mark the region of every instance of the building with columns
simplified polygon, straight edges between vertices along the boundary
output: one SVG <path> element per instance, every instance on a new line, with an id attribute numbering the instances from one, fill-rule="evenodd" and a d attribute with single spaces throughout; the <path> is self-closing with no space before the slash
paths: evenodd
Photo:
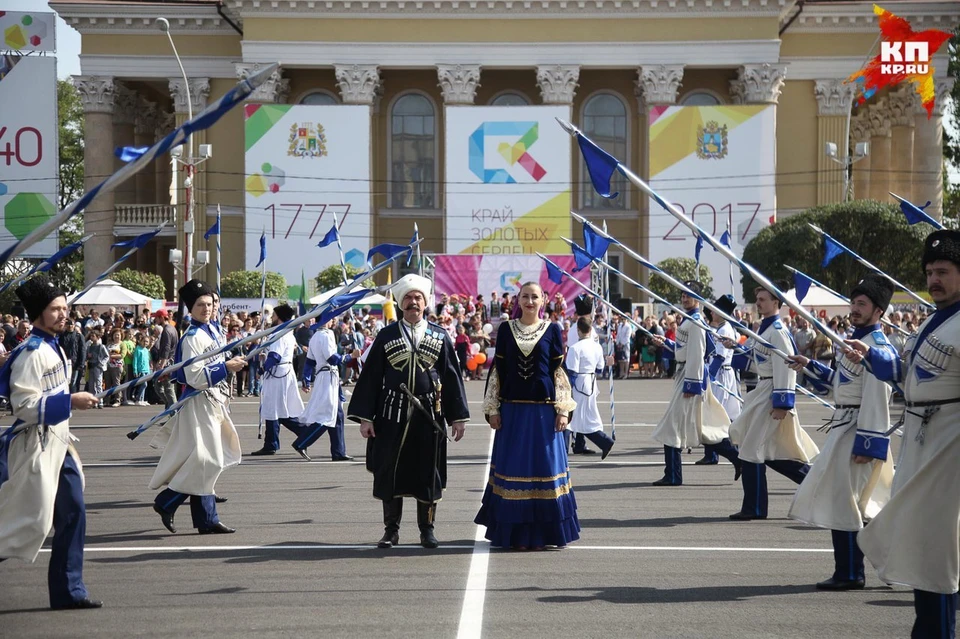
<path id="1" fill-rule="evenodd" d="M 941 110 L 948 90 L 945 51 L 936 57 L 936 109 L 929 119 L 909 88 L 882 92 L 851 112 L 851 88 L 842 81 L 862 66 L 879 35 L 871 1 L 721 0 L 161 0 L 50 0 L 49 5 L 82 35 L 81 76 L 74 78 L 85 108 L 85 172 L 90 186 L 116 169 L 115 146 L 150 144 L 187 117 L 187 93 L 165 35 L 154 25 L 156 16 L 167 17 L 190 81 L 189 94 L 195 114 L 261 65 L 279 61 L 283 66 L 250 100 L 263 103 L 367 105 L 371 135 L 371 244 L 408 241 L 412 222 L 418 223 L 427 254 L 444 252 L 444 107 L 451 105 L 565 105 L 573 122 L 645 178 L 649 174 L 648 109 L 666 105 L 768 104 L 776 107 L 776 168 L 762 179 L 776 179 L 776 216 L 844 199 L 844 169 L 824 154 L 825 142 L 837 142 L 842 157 L 847 143 L 870 142 L 870 155 L 854 164 L 851 187 L 855 196 L 889 201 L 889 189 L 933 206 L 928 210 L 938 216 L 942 199 Z M 88 280 L 112 262 L 110 244 L 168 220 L 172 225 L 136 256 L 138 269 L 160 273 L 173 284 L 169 248 L 184 248 L 182 173 L 160 161 L 111 194 L 103 196 L 85 213 L 86 229 L 96 233 L 84 252 Z M 245 268 L 245 246 L 257 242 L 261 230 L 244 224 L 244 114 L 237 108 L 194 141 L 213 145 L 213 157 L 202 165 L 193 184 L 196 195 L 194 249 L 215 250 L 202 236 L 220 204 L 223 214 L 223 272 Z M 621 183 L 624 196 L 610 201 L 596 196 L 577 154 L 572 155 L 572 208 L 590 218 L 607 220 L 611 233 L 646 254 L 649 242 L 649 200 Z M 914 29 L 951 29 L 960 22 L 960 4 L 946 0 L 926 2 L 887 1 L 883 7 L 909 20 Z M 626 273 L 641 276 L 634 264 L 624 262 Z"/>

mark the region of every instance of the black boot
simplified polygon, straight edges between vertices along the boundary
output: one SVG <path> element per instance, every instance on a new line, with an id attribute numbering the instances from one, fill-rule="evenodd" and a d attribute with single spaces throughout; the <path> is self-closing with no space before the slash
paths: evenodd
<path id="1" fill-rule="evenodd" d="M 420 531 L 420 535 L 421 545 L 425 548 L 433 549 L 438 547 L 438 542 L 434 534 L 434 520 L 436 508 L 436 503 L 426 503 L 418 501 L 417 505 L 418 523 Z"/>
<path id="2" fill-rule="evenodd" d="M 388 549 L 398 544 L 399 540 L 398 534 L 402 513 L 403 499 L 398 497 L 390 500 L 383 500 L 383 506 L 384 526 L 385 530 L 384 534 L 377 544 L 379 548 Z"/>

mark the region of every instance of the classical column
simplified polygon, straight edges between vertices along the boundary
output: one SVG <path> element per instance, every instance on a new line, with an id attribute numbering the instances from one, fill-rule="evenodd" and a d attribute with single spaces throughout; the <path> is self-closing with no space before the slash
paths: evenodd
<path id="1" fill-rule="evenodd" d="M 377 87 L 380 82 L 379 67 L 375 65 L 348 65 L 344 66 L 338 65 L 335 69 L 335 76 L 339 86 L 342 100 L 344 104 L 372 105 L 374 100 Z"/>
<path id="2" fill-rule="evenodd" d="M 473 105 L 477 88 L 481 86 L 479 82 L 481 70 L 481 65 L 437 64 L 437 70 L 439 83 L 445 105 Z"/>
<path id="3" fill-rule="evenodd" d="M 914 152 L 914 105 L 917 95 L 912 84 L 903 87 L 898 91 L 888 95 L 890 120 L 891 124 L 891 163 L 893 171 L 890 181 L 890 191 L 912 200 L 913 188 Z"/>
<path id="4" fill-rule="evenodd" d="M 678 95 L 679 89 L 682 85 L 683 73 L 684 69 L 683 65 L 656 65 L 654 66 L 645 66 L 638 69 L 638 78 L 635 84 L 643 101 L 647 106 L 662 105 L 675 105 Z"/>
<path id="5" fill-rule="evenodd" d="M 201 170 L 195 172 L 193 182 L 194 214 L 191 219 L 193 229 L 192 254 L 188 257 L 192 271 L 196 250 L 204 250 L 202 235 L 208 227 L 206 216 L 207 197 L 205 172 Z M 184 226 L 184 218 L 187 208 L 186 192 L 184 182 L 186 172 L 181 166 L 177 174 L 177 229 L 177 247 L 183 250 L 186 258 L 186 242 Z M 188 117 L 188 103 L 186 87 L 182 78 L 172 78 L 168 81 L 174 107 L 176 127 L 182 125 Z M 206 107 L 210 91 L 209 78 L 189 78 L 189 97 L 194 117 Z M 198 155 L 200 145 L 207 142 L 206 131 L 198 131 L 191 135 L 195 160 Z M 182 160 L 187 161 L 189 141 L 184 147 Z M 203 271 L 194 274 L 198 277 L 205 278 L 209 275 Z M 185 281 L 180 275 L 177 279 L 181 282 Z"/>
<path id="6" fill-rule="evenodd" d="M 120 84 L 115 84 L 115 105 L 113 117 L 113 131 L 114 143 L 115 147 L 133 146 L 135 142 L 135 123 L 137 107 L 137 93 Z M 118 186 L 114 196 L 116 204 L 131 204 L 136 203 L 136 179 L 131 179 Z M 115 156 L 114 161 L 114 169 L 116 170 L 124 166 L 125 162 Z"/>
<path id="7" fill-rule="evenodd" d="M 572 105 L 578 83 L 580 69 L 578 65 L 550 65 L 537 67 L 536 77 L 540 90 L 543 104 L 562 105 Z"/>
<path id="8" fill-rule="evenodd" d="M 156 173 L 155 199 L 157 203 L 167 205 L 171 204 L 170 190 L 173 176 L 170 153 L 155 159 Z M 175 114 L 158 111 L 155 123 L 154 138 L 158 141 L 162 139 L 175 128 Z"/>
<path id="9" fill-rule="evenodd" d="M 889 193 L 892 173 L 891 156 L 891 126 L 887 98 L 880 98 L 866 110 L 871 136 L 871 178 L 869 194 L 869 198 L 880 201 L 889 202 L 890 198 Z"/>
<path id="10" fill-rule="evenodd" d="M 268 79 L 248 96 L 247 100 L 251 102 L 264 103 L 274 103 L 281 104 L 285 103 L 289 94 L 290 80 L 283 78 L 279 68 L 270 75 Z M 238 80 L 244 80 L 261 70 L 260 63 L 236 63 L 236 71 Z"/>
<path id="11" fill-rule="evenodd" d="M 74 76 L 73 83 L 78 90 L 84 110 L 84 187 L 87 192 L 114 172 L 114 158 L 113 119 L 115 88 L 114 78 L 105 76 Z M 85 232 L 94 236 L 84 246 L 84 281 L 89 283 L 112 263 L 113 251 L 109 248 L 114 242 L 114 193 L 100 194 L 83 213 Z"/>
<path id="12" fill-rule="evenodd" d="M 853 199 L 868 199 L 870 191 L 871 163 L 871 155 L 869 154 L 854 163 L 852 167 L 853 193 Z M 850 130 L 851 148 L 855 149 L 857 144 L 863 142 L 870 143 L 870 128 L 868 119 L 864 108 L 860 108 L 856 115 L 852 117 Z"/>
<path id="13" fill-rule="evenodd" d="M 922 206 L 929 200 L 933 204 L 925 211 L 938 220 L 942 215 L 943 194 L 942 183 L 942 137 L 943 133 L 942 122 L 943 108 L 953 86 L 953 79 L 936 79 L 935 84 L 935 99 L 932 113 L 928 118 L 928 114 L 917 99 L 914 112 L 915 129 L 914 140 L 914 202 Z"/>
<path id="14" fill-rule="evenodd" d="M 814 90 L 818 105 L 817 176 L 817 204 L 820 205 L 844 201 L 845 197 L 846 174 L 845 165 L 839 164 L 826 155 L 825 147 L 828 142 L 836 145 L 839 160 L 843 160 L 851 155 L 848 145 L 847 130 L 848 119 L 852 107 L 853 87 L 838 78 L 829 80 L 816 80 Z"/>
<path id="15" fill-rule="evenodd" d="M 157 105 L 140 97 L 138 103 L 134 126 L 135 137 L 134 142 L 137 147 L 150 147 L 158 140 L 155 136 L 157 121 Z M 157 172 L 161 167 L 162 161 L 158 160 L 135 176 L 136 186 L 136 197 L 135 202 L 139 204 L 156 204 L 156 190 Z"/>
<path id="16" fill-rule="evenodd" d="M 777 104 L 785 80 L 786 70 L 785 65 L 764 63 L 743 65 L 739 69 L 738 78 L 730 82 L 730 91 L 733 104 Z"/>

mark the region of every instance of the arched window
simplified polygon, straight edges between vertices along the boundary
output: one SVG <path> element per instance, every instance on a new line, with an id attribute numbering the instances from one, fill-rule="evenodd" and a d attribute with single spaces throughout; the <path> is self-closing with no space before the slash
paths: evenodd
<path id="1" fill-rule="evenodd" d="M 683 97 L 680 102 L 680 106 L 716 106 L 722 104 L 720 98 L 711 92 L 704 90 L 694 90 Z"/>
<path id="2" fill-rule="evenodd" d="M 490 101 L 490 106 L 528 106 L 530 103 L 528 99 L 523 94 L 516 92 L 509 91 L 499 94 Z"/>
<path id="3" fill-rule="evenodd" d="M 599 93 L 589 98 L 584 104 L 582 114 L 582 131 L 602 148 L 624 163 L 630 162 L 627 156 L 629 144 L 627 107 L 621 98 L 612 93 Z M 581 160 L 581 182 L 582 204 L 584 209 L 627 209 L 627 181 L 620 173 L 615 173 L 611 182 L 611 192 L 619 192 L 619 196 L 612 199 L 602 198 L 593 187 L 585 165 Z"/>
<path id="4" fill-rule="evenodd" d="M 390 115 L 390 207 L 397 209 L 433 209 L 436 205 L 436 123 L 434 106 L 424 95 L 410 92 L 398 98 L 393 104 Z"/>
<path id="5" fill-rule="evenodd" d="M 335 105 L 339 104 L 339 101 L 335 95 L 326 91 L 319 90 L 308 93 L 301 98 L 298 104 L 305 105 Z"/>

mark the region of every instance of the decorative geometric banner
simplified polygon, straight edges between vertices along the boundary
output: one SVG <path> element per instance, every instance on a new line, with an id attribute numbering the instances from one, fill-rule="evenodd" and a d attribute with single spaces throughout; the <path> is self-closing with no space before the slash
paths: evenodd
<path id="1" fill-rule="evenodd" d="M 55 41 L 55 20 L 56 14 L 52 13 L 5 11 L 0 11 L 0 33 L 3 39 L 0 43 L 0 51 L 15 51 L 19 52 L 40 51 L 52 52 L 56 50 Z"/>

